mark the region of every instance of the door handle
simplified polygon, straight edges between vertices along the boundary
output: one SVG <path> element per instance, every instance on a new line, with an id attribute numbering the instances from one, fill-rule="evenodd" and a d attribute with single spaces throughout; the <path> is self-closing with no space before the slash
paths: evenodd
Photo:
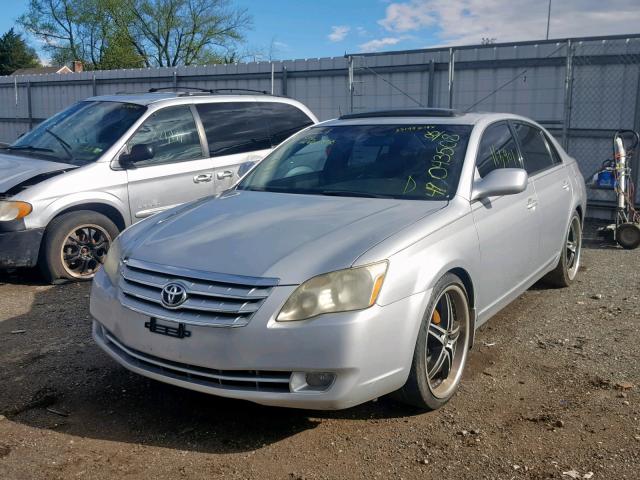
<path id="1" fill-rule="evenodd" d="M 217 175 L 217 179 L 221 180 L 226 178 L 230 178 L 233 177 L 233 172 L 228 170 L 224 170 L 226 171 L 218 172 L 217 171 L 216 177 Z"/>
<path id="2" fill-rule="evenodd" d="M 200 174 L 193 177 L 194 184 L 195 183 L 203 183 L 212 181 L 213 176 L 210 172 L 205 174 Z"/>
<path id="3" fill-rule="evenodd" d="M 532 210 L 533 210 L 537 207 L 538 201 L 532 198 L 529 198 L 527 204 L 527 209 Z"/>
<path id="4" fill-rule="evenodd" d="M 565 190 L 569 191 L 570 189 L 570 185 L 569 181 L 565 180 L 562 185 L 562 188 Z"/>

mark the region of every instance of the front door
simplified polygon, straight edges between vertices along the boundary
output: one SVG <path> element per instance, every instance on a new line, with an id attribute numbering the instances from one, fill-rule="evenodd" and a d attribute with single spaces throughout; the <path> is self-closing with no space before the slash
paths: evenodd
<path id="1" fill-rule="evenodd" d="M 530 279 L 536 270 L 536 262 L 538 257 L 539 235 L 538 199 L 533 181 L 530 180 L 525 191 L 518 194 L 491 197 L 476 201 L 471 206 L 479 240 L 483 281 L 477 285 L 477 306 L 479 319 L 490 316 L 496 311 Z M 476 165 L 476 178 L 482 178 L 496 168 L 523 168 L 516 143 L 507 122 L 499 122 L 488 127 L 483 134 L 478 153 Z"/>
<path id="2" fill-rule="evenodd" d="M 136 221 L 177 205 L 209 195 L 214 194 L 214 173 L 212 161 L 205 156 L 200 136 L 191 109 L 188 105 L 179 105 L 158 110 L 147 119 L 127 143 L 127 153 L 135 145 L 143 144 L 151 147 L 153 154 L 151 158 L 134 162 L 127 166 L 129 201 L 132 219 Z"/>

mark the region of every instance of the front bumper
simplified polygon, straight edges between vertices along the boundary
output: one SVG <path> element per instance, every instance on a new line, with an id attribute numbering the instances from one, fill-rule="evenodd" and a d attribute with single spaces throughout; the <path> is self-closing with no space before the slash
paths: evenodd
<path id="1" fill-rule="evenodd" d="M 40 247 L 44 233 L 44 228 L 7 231 L 0 230 L 0 269 L 6 269 L 22 267 L 32 267 L 37 264 L 39 255 Z"/>
<path id="2" fill-rule="evenodd" d="M 178 386 L 220 396 L 247 400 L 266 405 L 324 410 L 348 408 L 396 390 L 405 383 L 410 370 L 417 333 L 430 292 L 414 295 L 382 307 L 377 305 L 362 311 L 326 315 L 302 322 L 275 322 L 274 317 L 295 287 L 277 287 L 247 325 L 239 328 L 215 328 L 203 326 L 188 326 L 191 336 L 181 339 L 152 333 L 144 326 L 150 318 L 123 307 L 117 297 L 117 291 L 102 271 L 95 276 L 91 297 L 91 313 L 94 317 L 93 336 L 98 345 L 123 366 L 141 375 Z M 336 375 L 333 383 L 323 391 L 313 390 L 304 384 L 305 373 L 328 372 Z"/>

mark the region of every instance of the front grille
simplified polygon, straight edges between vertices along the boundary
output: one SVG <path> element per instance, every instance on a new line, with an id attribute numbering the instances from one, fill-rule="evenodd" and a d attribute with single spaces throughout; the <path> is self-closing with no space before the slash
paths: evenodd
<path id="1" fill-rule="evenodd" d="M 123 264 L 121 272 L 120 291 L 120 300 L 123 306 L 151 317 L 193 325 L 220 327 L 241 327 L 248 324 L 252 316 L 256 312 L 278 283 L 278 279 L 239 276 L 206 272 L 150 263 L 128 258 Z M 168 283 L 178 282 L 185 288 L 188 299 L 178 307 L 170 309 L 163 305 L 161 297 L 162 290 Z"/>
<path id="2" fill-rule="evenodd" d="M 290 392 L 289 384 L 292 372 L 282 371 L 232 370 L 220 370 L 191 365 L 164 359 L 143 353 L 124 345 L 101 325 L 98 332 L 109 349 L 127 363 L 151 372 L 179 380 L 210 387 L 234 390 L 270 392 Z"/>

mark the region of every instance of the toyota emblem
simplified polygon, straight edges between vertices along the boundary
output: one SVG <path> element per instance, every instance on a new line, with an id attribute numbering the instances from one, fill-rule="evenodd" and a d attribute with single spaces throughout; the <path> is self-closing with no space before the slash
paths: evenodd
<path id="1" fill-rule="evenodd" d="M 161 293 L 161 299 L 162 303 L 165 307 L 170 309 L 174 309 L 178 307 L 184 303 L 188 298 L 186 290 L 184 286 L 178 283 L 170 283 L 165 285 Z"/>

